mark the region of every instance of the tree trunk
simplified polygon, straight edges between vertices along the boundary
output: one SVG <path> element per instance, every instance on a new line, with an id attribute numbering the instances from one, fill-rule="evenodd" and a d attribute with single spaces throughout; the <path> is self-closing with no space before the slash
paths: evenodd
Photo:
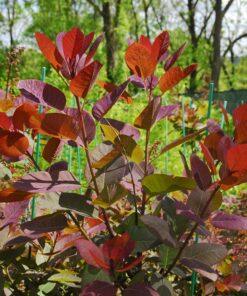
<path id="1" fill-rule="evenodd" d="M 192 61 L 193 63 L 197 63 L 196 53 L 198 46 L 198 40 L 196 35 L 195 26 L 195 7 L 193 1 L 194 0 L 188 0 L 188 4 L 187 2 L 188 8 L 188 14 L 189 12 L 188 21 L 188 27 L 190 35 L 192 47 L 193 48 L 192 55 Z M 191 75 L 190 76 L 190 80 L 189 93 L 194 93 L 196 89 L 196 81 L 197 71 L 193 71 Z"/>
<path id="2" fill-rule="evenodd" d="M 108 1 L 103 3 L 102 11 L 103 21 L 103 29 L 105 34 L 106 44 L 106 67 L 107 77 L 111 82 L 113 79 L 113 71 L 115 64 L 114 45 L 114 37 L 112 25 L 112 21 L 110 9 L 110 4 Z"/>
<path id="3" fill-rule="evenodd" d="M 219 85 L 220 72 L 221 68 L 221 40 L 222 20 L 222 0 L 216 0 L 215 5 L 215 20 L 214 24 L 213 41 L 213 51 L 212 66 L 211 79 L 214 83 L 215 84 L 215 88 L 218 89 Z"/>
<path id="4" fill-rule="evenodd" d="M 148 11 L 150 3 L 148 5 L 145 0 L 143 0 L 144 17 L 145 23 L 146 33 L 148 38 L 150 38 L 150 31 L 148 21 Z"/>

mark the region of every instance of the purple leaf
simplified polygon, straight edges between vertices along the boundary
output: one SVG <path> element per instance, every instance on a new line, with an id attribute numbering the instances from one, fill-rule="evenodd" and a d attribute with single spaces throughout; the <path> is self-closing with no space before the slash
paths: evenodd
<path id="1" fill-rule="evenodd" d="M 185 48 L 186 44 L 185 42 L 176 52 L 169 57 L 165 63 L 164 68 L 166 71 L 170 68 L 171 68 L 174 63 L 176 62 L 179 57 L 183 52 Z"/>
<path id="2" fill-rule="evenodd" d="M 190 220 L 197 222 L 202 225 L 204 225 L 204 224 L 203 220 L 194 213 L 188 205 L 184 204 L 184 203 L 177 200 L 174 200 L 174 204 L 176 209 L 176 212 L 178 215 L 182 215 L 186 217 Z"/>
<path id="3" fill-rule="evenodd" d="M 201 216 L 202 211 L 204 208 L 206 204 L 212 193 L 212 189 L 211 188 L 205 191 L 201 190 L 199 187 L 195 187 L 190 193 L 188 197 L 187 204 L 192 210 L 196 215 L 203 219 L 207 219 L 210 215 L 213 212 L 217 210 L 220 206 L 222 202 L 222 195 L 220 191 L 217 192 L 213 198 L 208 208 L 202 217 Z"/>
<path id="4" fill-rule="evenodd" d="M 192 154 L 190 159 L 192 175 L 197 184 L 200 189 L 204 191 L 208 189 L 212 183 L 212 179 L 211 176 L 210 171 L 207 166 L 197 155 L 193 154 Z"/>
<path id="5" fill-rule="evenodd" d="M 180 106 L 176 104 L 174 105 L 161 106 L 161 107 L 157 116 L 156 120 L 157 122 L 166 117 L 172 116 L 174 113 L 179 107 Z"/>
<path id="6" fill-rule="evenodd" d="M 67 171 L 68 169 L 68 163 L 65 161 L 60 161 L 58 162 L 57 162 L 51 165 L 47 170 L 50 174 L 53 171 Z"/>
<path id="7" fill-rule="evenodd" d="M 151 232 L 155 234 L 157 238 L 159 238 L 163 243 L 173 247 L 175 247 L 177 243 L 173 237 L 172 237 L 170 232 L 169 225 L 166 221 L 156 216 L 150 215 L 145 215 L 141 217 L 141 220 Z"/>
<path id="8" fill-rule="evenodd" d="M 146 285 L 143 283 L 139 283 L 132 285 L 125 290 L 124 289 L 123 296 L 140 296 L 141 293 L 141 296 L 159 296 L 159 293 L 151 287 Z"/>
<path id="9" fill-rule="evenodd" d="M 224 245 L 207 243 L 197 243 L 186 247 L 185 248 L 182 254 L 182 258 L 184 259 L 184 258 L 188 260 L 194 260 L 210 266 L 212 266 L 218 263 L 222 260 L 227 256 L 227 250 L 225 246 Z"/>
<path id="10" fill-rule="evenodd" d="M 137 87 L 142 88 L 144 88 L 145 87 L 143 79 L 140 77 L 135 75 L 131 75 L 133 76 L 130 76 L 130 82 Z"/>
<path id="11" fill-rule="evenodd" d="M 212 119 L 208 119 L 206 124 L 207 126 L 207 130 L 208 128 L 209 133 L 215 133 L 220 132 L 224 133 L 223 132 L 221 128 L 218 123 L 214 120 Z"/>
<path id="12" fill-rule="evenodd" d="M 218 277 L 218 276 L 215 270 L 214 270 L 209 266 L 208 265 L 196 260 L 191 259 L 187 259 L 185 258 L 181 260 L 181 263 L 186 266 L 193 270 L 194 270 L 203 276 L 208 278 L 209 279 L 213 281 L 216 281 Z"/>
<path id="13" fill-rule="evenodd" d="M 106 295 L 111 296 L 115 296 L 118 289 L 111 284 L 110 283 L 98 280 L 97 280 L 93 282 L 85 286 L 85 287 L 80 294 L 80 296 L 90 296 L 88 295 L 97 296 L 102 296 Z"/>
<path id="14" fill-rule="evenodd" d="M 24 244 L 25 244 L 34 240 L 43 236 L 43 234 L 22 234 L 24 235 L 19 235 L 11 238 L 6 242 L 4 246 L 7 247 L 15 245 Z"/>
<path id="15" fill-rule="evenodd" d="M 9 203 L 5 204 L 5 205 L 2 212 L 4 217 L 4 219 L 0 220 L 0 229 L 1 229 L 11 224 L 15 224 L 18 222 L 20 217 L 24 214 L 27 207 L 28 207 L 29 201 L 30 200 L 24 200 L 24 201 Z"/>
<path id="16" fill-rule="evenodd" d="M 153 76 L 149 76 L 147 79 L 146 84 L 146 88 L 150 90 L 150 89 L 154 89 L 157 85 L 159 80 L 158 79 L 156 76 L 152 75 Z"/>
<path id="17" fill-rule="evenodd" d="M 121 134 L 126 135 L 132 137 L 133 139 L 137 141 L 139 139 L 140 135 L 140 133 L 138 129 L 131 125 L 127 123 L 113 119 L 106 118 L 108 119 L 102 118 L 100 121 L 101 124 L 108 125 L 112 127 L 118 131 L 121 136 Z"/>
<path id="18" fill-rule="evenodd" d="M 87 111 L 83 110 L 82 115 L 86 132 L 87 138 L 87 142 L 89 143 L 94 139 L 96 131 L 96 126 L 93 118 Z M 73 117 L 78 123 L 79 125 L 80 123 L 79 113 L 77 109 L 78 108 L 66 108 L 65 111 L 66 114 Z M 76 140 L 77 144 L 82 145 L 83 145 L 82 135 L 80 135 Z"/>
<path id="19" fill-rule="evenodd" d="M 138 116 L 135 120 L 134 125 L 139 128 L 149 130 L 156 121 L 157 117 L 161 107 L 161 97 L 156 97 L 148 104 Z"/>
<path id="20" fill-rule="evenodd" d="M 221 229 L 236 230 L 247 230 L 247 217 L 239 216 L 240 215 L 228 214 L 221 211 L 216 212 L 211 219 L 211 222 L 213 226 Z"/>
<path id="21" fill-rule="evenodd" d="M 36 235 L 44 233 L 56 231 L 60 231 L 67 227 L 67 221 L 65 217 L 62 213 L 53 213 L 55 214 L 51 214 L 38 217 L 31 221 L 26 222 L 21 224 L 20 228 L 23 231 L 27 234 Z"/>
<path id="22" fill-rule="evenodd" d="M 153 75 L 148 77 L 146 82 L 146 86 L 144 81 L 141 77 L 135 75 L 131 75 L 133 76 L 130 76 L 130 82 L 137 87 L 140 88 L 144 89 L 146 87 L 146 89 L 154 89 L 158 83 L 158 79 L 157 77 Z"/>
<path id="23" fill-rule="evenodd" d="M 95 40 L 91 46 L 88 52 L 87 59 L 87 63 L 86 61 L 87 65 L 91 60 L 95 54 L 99 45 L 102 41 L 104 39 L 104 35 L 103 33 L 99 35 Z"/>
<path id="24" fill-rule="evenodd" d="M 113 106 L 114 105 L 125 90 L 129 82 L 129 80 L 126 81 L 118 87 L 117 87 L 111 92 L 107 94 L 102 98 L 98 101 L 96 102 L 93 108 L 92 113 L 94 117 L 96 120 L 100 120 Z"/>
<path id="25" fill-rule="evenodd" d="M 59 110 L 63 110 L 65 106 L 66 102 L 66 99 L 64 94 L 58 89 L 51 85 L 38 80 L 32 79 L 30 80 L 23 80 L 19 81 L 18 86 L 23 96 L 27 99 L 44 106 L 47 106 L 55 108 Z"/>
<path id="26" fill-rule="evenodd" d="M 130 168 L 131 170 L 131 174 L 128 169 L 128 174 L 125 176 L 121 182 L 121 186 L 122 184 L 127 190 L 131 192 L 132 196 L 133 195 L 141 196 L 143 194 L 141 181 L 144 177 L 144 169 L 145 165 L 144 161 L 137 165 L 135 164 Z M 150 164 L 149 163 L 147 170 L 147 175 L 153 174 L 154 170 L 154 167 Z"/>
<path id="27" fill-rule="evenodd" d="M 74 232 L 76 233 L 61 235 L 61 236 L 59 235 L 53 251 L 55 253 L 64 251 L 71 247 L 74 247 L 74 244 L 71 242 L 73 242 L 81 237 L 81 233 L 79 232 Z"/>
<path id="28" fill-rule="evenodd" d="M 71 190 L 75 190 L 80 188 L 80 184 L 70 172 L 66 171 L 51 171 L 50 173 L 46 171 L 40 171 L 38 172 L 34 172 L 27 175 L 23 177 L 19 180 L 14 183 L 13 185 L 16 189 L 27 192 L 41 193 L 52 192 L 65 192 Z"/>

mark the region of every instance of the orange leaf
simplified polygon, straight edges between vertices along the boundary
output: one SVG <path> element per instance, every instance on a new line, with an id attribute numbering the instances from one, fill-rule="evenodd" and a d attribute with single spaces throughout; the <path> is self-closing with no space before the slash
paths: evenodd
<path id="1" fill-rule="evenodd" d="M 202 152 L 208 165 L 210 169 L 212 174 L 216 174 L 216 167 L 214 163 L 214 160 L 208 148 L 201 142 L 199 142 Z"/>
<path id="2" fill-rule="evenodd" d="M 196 64 L 193 64 L 184 69 L 183 70 L 180 66 L 172 67 L 166 72 L 163 75 L 160 79 L 159 84 L 160 89 L 162 92 L 163 93 L 166 91 L 171 89 L 178 84 L 181 80 L 185 78 L 195 70 L 197 66 Z"/>
<path id="3" fill-rule="evenodd" d="M 15 158 L 25 154 L 29 146 L 29 142 L 27 138 L 22 134 L 18 132 L 12 132 L 4 130 L 0 130 L 0 154 L 4 155 L 8 157 L 12 157 Z"/>
<path id="4" fill-rule="evenodd" d="M 27 128 L 33 128 L 33 124 L 31 124 L 32 120 L 32 116 L 34 121 L 35 117 L 37 119 L 39 119 L 38 111 L 36 107 L 32 104 L 28 103 L 24 103 L 18 107 L 15 111 L 12 119 L 14 127 L 19 130 L 23 131 Z"/>
<path id="5" fill-rule="evenodd" d="M 125 59 L 128 66 L 132 72 L 136 75 L 140 76 L 144 79 L 153 74 L 155 70 L 156 65 L 156 61 L 149 50 L 143 45 L 136 42 L 135 42 L 128 47 L 125 55 Z"/>
<path id="6" fill-rule="evenodd" d="M 41 126 L 38 132 L 58 138 L 74 140 L 76 140 L 76 139 L 78 135 L 78 122 L 72 117 L 68 115 L 60 113 L 49 113 L 44 115 L 44 117 L 41 123 Z"/>
<path id="7" fill-rule="evenodd" d="M 62 149 L 64 143 L 59 139 L 57 138 L 51 138 L 46 144 L 43 151 L 42 155 L 45 160 L 50 163 L 55 159 L 61 150 L 61 147 Z"/>
<path id="8" fill-rule="evenodd" d="M 80 97 L 85 98 L 89 90 L 91 89 L 102 66 L 98 61 L 94 61 L 84 68 L 71 80 L 70 85 L 70 89 L 72 93 L 76 96 Z"/>
<path id="9" fill-rule="evenodd" d="M 0 192 L 0 202 L 14 202 L 26 200 L 31 198 L 33 194 L 28 192 L 20 191 L 13 188 L 8 188 L 1 191 Z"/>
<path id="10" fill-rule="evenodd" d="M 42 33 L 36 32 L 35 35 L 36 40 L 41 51 L 45 57 L 51 64 L 56 70 L 59 70 L 61 66 L 62 62 L 62 58 L 57 49 L 55 45 L 46 35 Z"/>

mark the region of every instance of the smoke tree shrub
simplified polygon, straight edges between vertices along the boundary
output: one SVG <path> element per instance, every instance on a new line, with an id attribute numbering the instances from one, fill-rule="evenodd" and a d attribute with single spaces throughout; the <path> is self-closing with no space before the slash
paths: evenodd
<path id="1" fill-rule="evenodd" d="M 12 179 L 2 182 L 0 194 L 1 212 L 1 249 L 0 253 L 2 285 L 0 289 L 12 295 L 123 295 L 139 295 L 141 290 L 145 295 L 180 295 L 190 284 L 192 271 L 196 271 L 201 280 L 197 290 L 207 295 L 216 288 L 220 291 L 242 290 L 244 279 L 240 269 L 225 279 L 217 266 L 226 259 L 229 251 L 224 243 L 216 234 L 216 229 L 237 230 L 247 230 L 247 222 L 245 217 L 230 214 L 221 210 L 222 192 L 247 181 L 247 105 L 240 106 L 233 112 L 234 136 L 228 135 L 212 120 L 195 132 L 159 148 L 158 152 L 153 153 L 150 135 L 155 124 L 174 115 L 179 108 L 179 104 L 163 105 L 162 98 L 182 80 L 189 76 L 196 68 L 195 63 L 184 68 L 174 65 L 184 49 L 184 45 L 173 54 L 169 54 L 169 34 L 165 30 L 152 41 L 142 35 L 138 41 L 130 43 L 125 52 L 125 61 L 130 71 L 129 77 L 119 85 L 103 81 L 96 81 L 105 91 L 105 95 L 97 100 L 90 113 L 84 109 L 89 102 L 89 94 L 103 65 L 93 58 L 104 35 L 98 36 L 94 41 L 94 32 L 86 35 L 76 27 L 67 32 L 58 33 L 55 43 L 42 33 L 36 33 L 36 39 L 40 50 L 67 86 L 76 107 L 72 108 L 67 106 L 68 99 L 62 91 L 47 83 L 33 79 L 19 81 L 18 86 L 21 94 L 16 100 L 11 112 L 0 112 L 0 152 L 4 169 L 13 168 L 12 163 L 29 159 L 30 163 L 13 174 Z M 184 170 L 183 177 L 158 172 L 153 165 L 154 159 L 187 141 L 194 140 L 201 135 L 200 147 L 203 158 L 193 153 L 189 160 L 181 153 Z M 108 117 L 107 113 L 120 100 L 135 104 L 127 89 L 129 84 L 133 84 L 143 92 L 146 106 L 132 123 Z M 82 187 L 81 181 L 69 171 L 67 162 L 56 160 L 65 146 L 79 147 L 84 153 L 87 162 L 83 177 L 87 182 L 87 188 Z M 49 194 L 50 208 L 32 219 L 26 215 L 29 204 L 32 199 L 44 202 Z M 39 134 L 45 136 L 46 143 L 41 155 L 47 165 L 43 171 L 35 159 L 34 142 Z M 102 132 L 102 141 L 93 150 L 89 144 L 94 140 L 97 126 Z M 179 191 L 183 197 L 182 202 L 173 196 L 174 191 Z M 143 147 L 139 144 L 141 134 L 145 134 L 145 143 Z M 156 77 L 157 66 L 163 67 L 161 76 Z M 193 237 L 196 232 L 200 241 L 196 244 Z M 39 106 L 43 106 L 43 112 L 39 113 Z"/>

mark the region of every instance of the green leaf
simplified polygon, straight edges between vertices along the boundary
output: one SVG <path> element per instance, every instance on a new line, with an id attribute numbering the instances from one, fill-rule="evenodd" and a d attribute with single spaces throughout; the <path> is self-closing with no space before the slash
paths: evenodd
<path id="1" fill-rule="evenodd" d="M 21 246 L 17 248 L 1 250 L 0 253 L 0 261 L 2 261 L 6 263 L 10 262 L 19 257 L 20 257 L 25 250 L 25 246 Z"/>
<path id="2" fill-rule="evenodd" d="M 83 271 L 82 278 L 82 286 L 84 286 L 97 280 L 103 281 L 111 283 L 112 282 L 109 275 L 101 269 L 95 268 L 91 266 L 87 265 L 86 265 Z"/>
<path id="3" fill-rule="evenodd" d="M 165 244 L 167 244 L 174 247 L 177 243 L 173 237 L 171 235 L 168 223 L 162 219 L 158 217 L 150 215 L 146 215 L 141 217 L 141 220 L 152 233 L 156 235 L 155 236 Z"/>
<path id="4" fill-rule="evenodd" d="M 72 210 L 83 216 L 91 216 L 93 212 L 94 208 L 92 204 L 91 206 L 88 202 L 89 202 L 89 199 L 82 195 L 75 193 L 68 193 L 64 192 L 66 193 L 62 193 L 59 198 L 59 205 L 64 208 Z"/>
<path id="5" fill-rule="evenodd" d="M 168 246 L 164 245 L 160 245 L 158 248 L 160 256 L 161 264 L 160 264 L 162 268 L 166 269 L 168 265 L 170 265 L 177 254 L 178 250 L 176 248 L 172 248 Z"/>
<path id="6" fill-rule="evenodd" d="M 139 225 L 137 226 L 133 226 L 128 229 L 128 231 L 132 239 L 136 242 L 135 251 L 136 252 L 142 252 L 150 249 L 159 244 L 158 240 L 157 240 L 156 236 L 149 231 L 146 226 Z"/>
<path id="7" fill-rule="evenodd" d="M 81 282 L 81 278 L 77 276 L 77 275 L 74 271 L 68 270 L 59 270 L 58 269 L 59 273 L 54 274 L 47 279 L 52 282 L 58 282 L 67 285 L 71 287 L 81 287 L 75 284 Z"/>
<path id="8" fill-rule="evenodd" d="M 190 178 L 184 177 L 177 177 L 164 174 L 154 174 L 147 176 L 143 179 L 142 184 L 146 192 L 152 196 L 160 194 L 167 194 L 167 193 L 179 190 L 191 190 L 196 187 L 196 184 L 194 180 Z"/>
<path id="9" fill-rule="evenodd" d="M 48 255 L 44 255 L 45 253 L 49 253 L 51 250 L 51 246 L 47 243 L 46 243 L 44 248 L 42 252 L 39 250 L 37 251 L 35 259 L 36 263 L 38 266 L 46 262 L 47 262 L 47 261 L 49 257 Z"/>
<path id="10" fill-rule="evenodd" d="M 107 207 L 108 209 L 111 205 L 127 195 L 128 192 L 127 191 L 124 187 L 119 184 L 109 184 L 111 185 L 106 185 L 100 194 L 100 197 L 99 197 L 93 201 L 94 204 L 106 209 Z"/>
<path id="11" fill-rule="evenodd" d="M 37 295 L 43 295 L 47 294 L 53 290 L 55 288 L 56 284 L 57 283 L 48 282 L 47 283 L 40 285 L 39 286 L 39 294 Z"/>
<path id="12" fill-rule="evenodd" d="M 136 163 L 140 163 L 144 158 L 144 153 L 142 149 L 136 142 L 132 137 L 125 135 L 120 135 L 114 140 L 117 150 L 121 151 L 122 154 L 125 155 L 131 160 Z"/>
<path id="13" fill-rule="evenodd" d="M 156 274 L 153 276 L 152 283 L 152 287 L 160 294 L 158 295 L 171 296 L 175 296 L 176 294 L 174 292 L 173 288 L 171 284 L 168 280 L 163 278 L 162 275 Z"/>

